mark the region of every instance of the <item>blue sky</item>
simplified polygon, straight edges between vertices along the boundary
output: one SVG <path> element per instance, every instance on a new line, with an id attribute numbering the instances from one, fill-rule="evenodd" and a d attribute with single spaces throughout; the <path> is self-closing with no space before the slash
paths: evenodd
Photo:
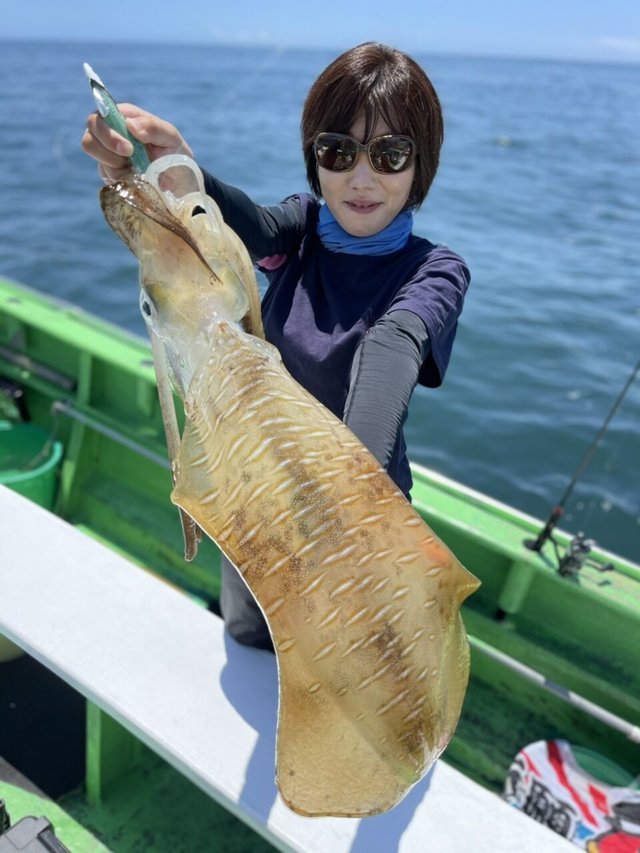
<path id="1" fill-rule="evenodd" d="M 383 41 L 408 51 L 631 62 L 640 62 L 640 0 L 445 0 L 304 0 L 184 0 L 180 3 L 164 3 L 159 0 L 29 0 L 2 0 L 0 37 L 119 41 L 172 41 L 206 43 L 252 43 L 275 46 L 315 46 L 341 49 L 370 39 Z"/>

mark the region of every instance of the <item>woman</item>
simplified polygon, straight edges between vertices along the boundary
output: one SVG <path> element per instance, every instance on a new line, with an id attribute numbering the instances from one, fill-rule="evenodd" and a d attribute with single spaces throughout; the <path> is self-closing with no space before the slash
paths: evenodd
<path id="1" fill-rule="evenodd" d="M 350 427 L 384 467 L 408 499 L 412 483 L 403 432 L 409 401 L 416 384 L 438 387 L 446 371 L 469 278 L 465 262 L 449 249 L 412 234 L 412 213 L 425 199 L 436 173 L 443 134 L 442 113 L 436 92 L 422 69 L 404 52 L 369 42 L 347 51 L 330 64 L 311 87 L 304 106 L 301 125 L 303 151 L 312 193 L 292 195 L 276 206 L 256 206 L 247 196 L 203 171 L 206 190 L 216 201 L 227 224 L 236 231 L 270 282 L 262 306 L 266 338 L 277 346 L 291 375 Z M 238 573 L 223 559 L 221 609 L 229 631 L 241 642 L 261 647 L 272 646 L 264 618 Z M 91 115 L 82 142 L 85 151 L 98 160 L 102 178 L 113 181 L 125 172 L 132 146 L 108 128 L 96 113 Z M 152 160 L 169 153 L 193 154 L 176 127 L 131 105 L 121 105 L 130 132 L 147 145 Z"/>

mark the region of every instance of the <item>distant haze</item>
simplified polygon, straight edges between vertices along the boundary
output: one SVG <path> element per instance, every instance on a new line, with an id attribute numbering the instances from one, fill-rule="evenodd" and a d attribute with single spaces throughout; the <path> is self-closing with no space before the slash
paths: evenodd
<path id="1" fill-rule="evenodd" d="M 365 41 L 376 40 L 422 54 L 451 54 L 640 63 L 640 2 L 636 0 L 608 0 L 603 4 L 588 0 L 544 0 L 517 2 L 510 0 L 455 0 L 445 3 L 428 0 L 407 0 L 393 5 L 386 0 L 339 2 L 327 0 L 320 4 L 307 4 L 292 0 L 267 3 L 262 0 L 236 0 L 228 3 L 192 0 L 178 4 L 160 4 L 155 0 L 110 0 L 109 4 L 62 0 L 3 0 L 0 38 L 101 41 L 112 42 L 222 43 L 290 47 L 325 47 L 339 50 Z"/>

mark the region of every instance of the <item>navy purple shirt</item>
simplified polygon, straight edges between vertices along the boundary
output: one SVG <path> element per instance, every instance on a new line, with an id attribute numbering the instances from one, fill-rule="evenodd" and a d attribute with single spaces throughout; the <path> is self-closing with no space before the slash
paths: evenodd
<path id="1" fill-rule="evenodd" d="M 261 306 L 266 338 L 279 349 L 283 362 L 294 378 L 342 420 L 348 393 L 353 359 L 364 337 L 382 317 L 396 311 L 409 311 L 421 318 L 426 328 L 430 346 L 417 378 L 421 385 L 439 387 L 446 372 L 470 274 L 463 260 L 449 248 L 412 235 L 403 249 L 386 255 L 352 255 L 328 251 L 315 234 L 320 202 L 308 194 L 292 196 L 273 208 L 256 206 L 245 195 L 204 173 L 206 191 L 216 200 L 226 221 L 238 234 L 256 260 L 282 254 L 281 263 L 262 265 L 269 285 Z M 400 489 L 407 495 L 412 482 L 401 428 L 387 470 Z"/>

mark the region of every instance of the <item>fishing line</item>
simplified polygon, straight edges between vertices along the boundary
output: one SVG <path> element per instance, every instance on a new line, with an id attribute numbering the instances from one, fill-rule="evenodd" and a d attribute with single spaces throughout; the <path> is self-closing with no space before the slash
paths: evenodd
<path id="1" fill-rule="evenodd" d="M 630 444 L 631 437 L 627 431 L 616 444 L 611 446 L 609 453 L 602 461 L 602 466 L 592 470 L 592 483 L 595 473 L 596 477 L 595 489 L 588 500 L 584 500 L 581 507 L 579 502 L 572 514 L 575 520 L 580 516 L 581 522 L 572 526 L 584 530 L 588 529 L 596 517 L 615 509 L 616 505 L 614 500 L 603 491 L 604 480 L 610 481 L 618 467 L 618 462 Z"/>
<path id="2" fill-rule="evenodd" d="M 215 108 L 212 112 L 213 115 L 221 108 L 227 106 L 237 99 L 239 94 L 257 80 L 283 56 L 289 51 L 283 46 L 276 46 L 267 56 L 263 62 L 249 75 L 240 79 L 235 87 L 233 87 L 220 99 L 216 101 Z"/>
<path id="3" fill-rule="evenodd" d="M 640 371 L 640 359 L 634 368 L 591 444 L 586 450 L 580 463 L 559 502 L 553 509 L 543 529 L 535 540 L 525 540 L 525 546 L 531 550 L 539 552 L 552 534 L 559 521 L 564 514 L 564 508 L 575 487 L 587 468 L 601 440 L 605 434 L 612 419 L 620 407 L 628 391 Z"/>

